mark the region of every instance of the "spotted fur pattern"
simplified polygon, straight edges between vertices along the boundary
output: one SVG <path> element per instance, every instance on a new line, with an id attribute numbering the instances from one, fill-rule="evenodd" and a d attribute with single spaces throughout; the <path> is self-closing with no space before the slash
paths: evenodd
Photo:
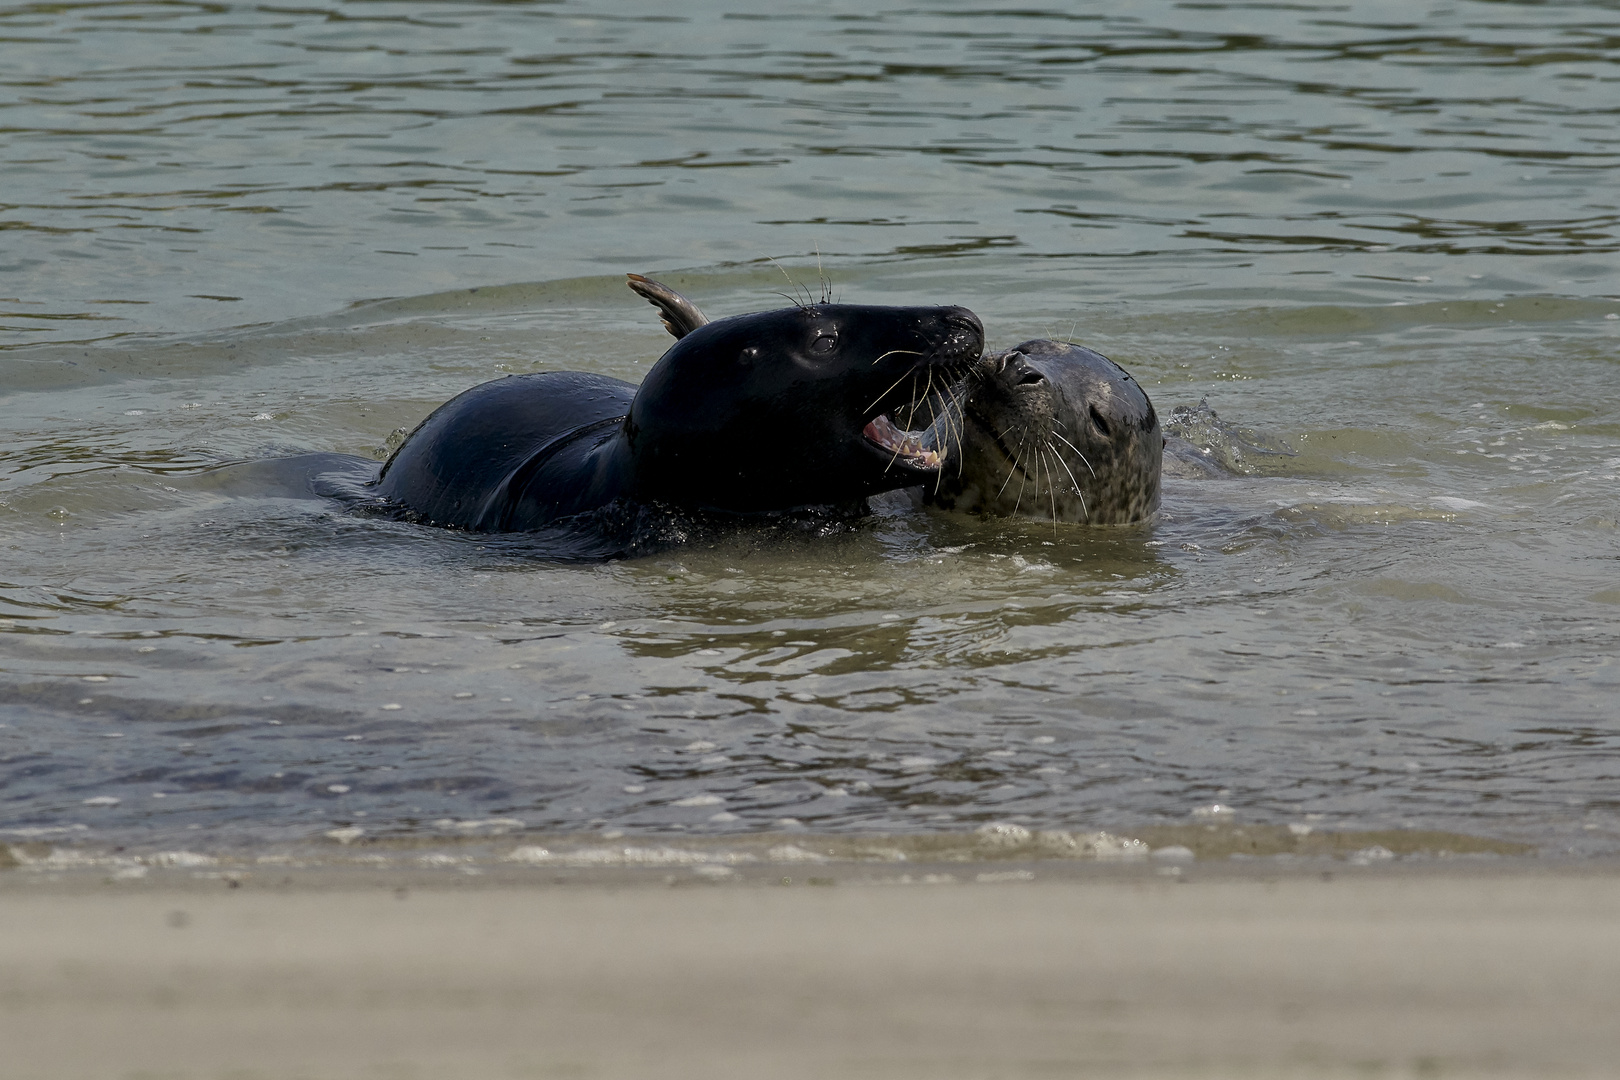
<path id="1" fill-rule="evenodd" d="M 955 462 L 948 460 L 937 488 L 924 496 L 936 506 L 973 513 L 1091 524 L 1124 524 L 1148 519 L 1158 509 L 1164 440 L 1154 408 L 1144 391 L 1124 369 L 1099 354 L 1079 346 L 1039 338 L 983 359 L 965 398 Z"/>

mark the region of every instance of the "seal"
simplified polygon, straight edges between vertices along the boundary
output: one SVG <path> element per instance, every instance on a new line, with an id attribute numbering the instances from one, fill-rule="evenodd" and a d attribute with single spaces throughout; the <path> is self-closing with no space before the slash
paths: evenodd
<path id="1" fill-rule="evenodd" d="M 986 354 L 972 369 L 959 410 L 939 409 L 923 433 L 891 431 L 888 437 L 911 445 L 953 447 L 954 464 L 939 470 L 932 483 L 921 488 L 922 501 L 940 508 L 997 516 L 1026 516 L 1072 523 L 1121 524 L 1145 520 L 1157 510 L 1166 443 L 1149 396 L 1122 367 L 1093 350 L 1067 343 L 1037 338 L 1000 353 Z M 665 328 L 679 339 L 707 321 L 697 305 L 659 282 L 630 274 L 630 287 L 658 308 Z M 873 426 L 886 429 L 892 421 L 881 417 Z M 915 415 L 913 410 L 898 414 L 903 420 Z"/>
<path id="2" fill-rule="evenodd" d="M 1158 509 L 1165 442 L 1155 410 L 1146 393 L 1122 367 L 1093 350 L 1065 342 L 1039 338 L 982 358 L 963 404 L 956 468 L 942 470 L 934 486 L 925 489 L 925 501 L 942 508 L 999 516 L 1019 516 L 1089 524 L 1125 524 L 1146 520 Z"/>
<path id="3" fill-rule="evenodd" d="M 383 466 L 373 493 L 414 521 L 477 532 L 528 532 L 612 506 L 664 506 L 682 510 L 749 515 L 818 507 L 860 507 L 868 495 L 934 481 L 946 456 L 892 420 L 952 408 L 950 390 L 978 360 L 983 347 L 982 323 L 967 308 L 810 304 L 710 321 L 691 304 L 667 299 L 661 307 L 679 340 L 654 364 L 640 385 L 586 372 L 551 372 L 512 376 L 475 386 L 435 409 L 403 442 Z M 678 297 L 649 279 L 631 276 L 632 288 Z"/>

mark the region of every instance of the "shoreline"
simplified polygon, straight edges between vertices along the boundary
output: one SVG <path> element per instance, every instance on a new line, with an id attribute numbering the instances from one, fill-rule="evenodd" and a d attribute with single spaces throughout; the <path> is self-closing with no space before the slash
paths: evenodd
<path id="1" fill-rule="evenodd" d="M 699 867 L 448 866 L 307 865 L 245 875 L 173 865 L 120 881 L 99 867 L 0 871 L 0 1048 L 7 1077 L 298 1077 L 667 1077 L 1435 1076 L 1610 1075 L 1620 1044 L 1620 865 L 1612 861 L 1461 857 L 1357 866 L 1341 860 L 1094 861 L 1026 859 L 908 864 L 739 865 L 720 875 Z"/>

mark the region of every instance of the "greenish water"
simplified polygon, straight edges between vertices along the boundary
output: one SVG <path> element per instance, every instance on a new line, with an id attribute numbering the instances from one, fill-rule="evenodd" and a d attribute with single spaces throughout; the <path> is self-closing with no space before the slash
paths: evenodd
<path id="1" fill-rule="evenodd" d="M 684 4 L 374 2 L 291 8 L 194 2 L 0 6 L 0 837 L 200 846 L 298 840 L 356 827 L 374 836 L 461 835 L 494 818 L 548 833 L 617 829 L 629 834 L 960 830 L 995 821 L 1076 831 L 1174 826 L 1218 802 L 1254 825 L 1462 831 L 1586 855 L 1620 851 L 1620 279 L 1619 4 L 1137 4 L 1098 9 Z M 1299 455 L 1232 480 L 1168 480 L 1160 521 L 1096 530 L 925 513 L 892 501 L 843 536 L 734 542 L 594 568 L 537 563 L 514 543 L 439 532 L 228 486 L 208 466 L 312 449 L 374 454 L 451 394 L 506 372 L 576 367 L 636 380 L 667 344 L 653 311 L 622 287 L 626 270 L 658 275 L 715 315 L 774 307 L 820 265 L 848 302 L 964 304 L 982 317 L 991 346 L 1071 335 L 1126 365 L 1163 413 L 1205 399 L 1223 417 L 1288 441 Z"/>

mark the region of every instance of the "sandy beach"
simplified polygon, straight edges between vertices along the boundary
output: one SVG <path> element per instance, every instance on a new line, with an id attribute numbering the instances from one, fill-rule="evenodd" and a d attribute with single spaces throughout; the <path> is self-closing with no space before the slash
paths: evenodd
<path id="1" fill-rule="evenodd" d="M 118 882 L 101 873 L 0 872 L 0 1073 L 19 1080 L 70 1078 L 630 1077 L 1479 1076 L 1613 1075 L 1620 1039 L 1620 870 L 1607 866 L 1464 860 L 1450 865 L 1265 869 L 1221 863 L 1122 867 L 987 864 L 913 869 L 900 877 L 824 868 L 808 879 L 778 867 L 724 876 L 625 870 L 568 874 L 514 867 L 467 874 L 308 868 L 240 877 L 173 870 Z"/>

